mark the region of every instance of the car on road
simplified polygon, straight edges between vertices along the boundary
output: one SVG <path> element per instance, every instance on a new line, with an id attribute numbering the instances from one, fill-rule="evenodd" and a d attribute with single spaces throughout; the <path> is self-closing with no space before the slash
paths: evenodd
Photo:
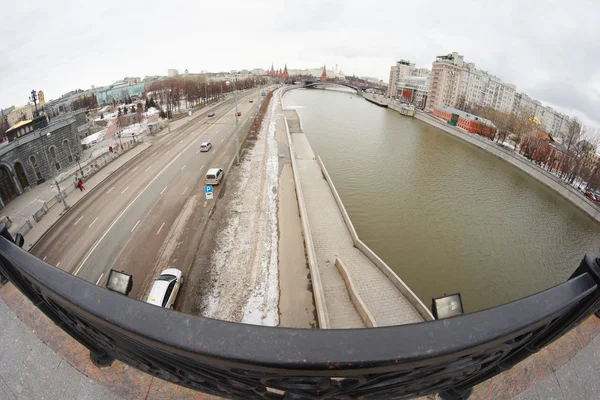
<path id="1" fill-rule="evenodd" d="M 249 100 L 249 103 L 253 103 L 253 100 Z"/>
<path id="2" fill-rule="evenodd" d="M 600 193 L 596 191 L 592 190 L 587 190 L 584 194 L 584 196 L 594 203 L 600 203 Z"/>
<path id="3" fill-rule="evenodd" d="M 237 116 L 241 116 L 242 114 L 239 110 L 237 113 Z"/>
<path id="4" fill-rule="evenodd" d="M 200 147 L 200 151 L 203 152 L 208 152 L 211 148 L 212 150 L 212 146 L 211 142 L 207 141 L 209 142 L 202 142 Z"/>
<path id="5" fill-rule="evenodd" d="M 217 185 L 223 180 L 224 172 L 222 169 L 218 168 L 212 168 L 207 171 L 205 178 L 205 184 L 208 185 Z"/>
<path id="6" fill-rule="evenodd" d="M 215 116 L 215 112 L 210 112 L 208 115 L 208 117 L 212 117 Z"/>
<path id="7" fill-rule="evenodd" d="M 147 299 L 147 303 L 155 305 L 160 307 L 174 309 L 174 306 L 176 299 L 184 280 L 181 271 L 175 268 L 168 268 L 163 271 L 155 280 Z"/>

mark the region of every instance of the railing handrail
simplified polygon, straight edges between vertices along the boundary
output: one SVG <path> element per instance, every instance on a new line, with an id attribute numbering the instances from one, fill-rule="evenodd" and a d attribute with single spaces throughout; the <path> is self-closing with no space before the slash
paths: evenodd
<path id="1" fill-rule="evenodd" d="M 386 393 L 423 395 L 428 393 L 462 391 L 503 371 L 567 332 L 598 309 L 600 296 L 597 255 L 589 253 L 584 259 L 572 279 L 535 295 L 493 308 L 449 319 L 406 325 L 365 329 L 336 329 L 320 330 L 266 327 L 221 321 L 174 312 L 123 296 L 77 278 L 36 258 L 12 243 L 6 229 L 2 229 L 0 240 L 0 270 L 55 323 L 91 350 L 96 365 L 107 365 L 118 359 L 154 375 L 193 389 L 215 394 L 246 398 L 274 397 L 268 388 L 300 395 L 319 397 L 327 393 L 332 397 L 370 395 L 385 397 Z"/>

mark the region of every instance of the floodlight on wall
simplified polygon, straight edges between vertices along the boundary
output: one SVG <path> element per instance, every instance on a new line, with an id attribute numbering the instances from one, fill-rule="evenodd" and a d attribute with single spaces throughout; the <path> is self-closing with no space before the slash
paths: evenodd
<path id="1" fill-rule="evenodd" d="M 435 298 L 432 299 L 432 312 L 435 319 L 444 319 L 449 318 L 463 314 L 463 308 L 462 301 L 460 293 L 456 293 L 449 295 L 445 295 L 441 297 Z"/>
<path id="2" fill-rule="evenodd" d="M 111 269 L 109 273 L 106 285 L 106 289 L 120 293 L 126 296 L 128 295 L 132 288 L 133 283 L 132 279 L 132 275 L 127 274 L 123 272 L 118 271 Z"/>

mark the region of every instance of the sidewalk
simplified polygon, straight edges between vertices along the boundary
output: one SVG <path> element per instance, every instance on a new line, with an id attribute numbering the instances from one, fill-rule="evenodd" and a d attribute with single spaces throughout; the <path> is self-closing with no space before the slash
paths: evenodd
<path id="1" fill-rule="evenodd" d="M 152 145 L 148 143 L 142 143 L 113 160 L 97 172 L 85 182 L 85 191 L 74 190 L 66 197 L 66 201 L 69 206 L 72 206 L 80 200 L 92 189 L 98 185 L 118 169 L 150 147 Z M 24 237 L 25 241 L 23 248 L 28 251 L 54 223 L 61 217 L 64 212 L 64 206 L 60 203 L 56 203 L 53 207 L 49 209 L 39 222 L 35 223 L 30 216 L 31 220 L 34 225 Z M 14 225 L 10 228 L 18 227 L 21 220 L 28 219 L 22 210 L 29 210 L 33 207 L 39 208 L 40 202 L 43 202 L 43 196 L 49 192 L 45 191 L 40 197 L 35 197 L 39 193 L 33 190 L 20 196 L 16 200 L 21 204 L 29 202 L 18 214 L 9 215 Z M 55 196 L 57 192 L 56 188 L 51 188 L 50 192 L 54 190 Z M 62 191 L 67 188 L 61 187 Z M 11 207 L 12 201 L 9 205 Z"/>

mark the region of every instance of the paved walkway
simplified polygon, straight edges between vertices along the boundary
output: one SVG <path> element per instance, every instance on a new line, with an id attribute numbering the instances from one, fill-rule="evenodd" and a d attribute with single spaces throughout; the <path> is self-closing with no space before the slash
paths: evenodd
<path id="1" fill-rule="evenodd" d="M 300 123 L 293 121 L 295 112 L 286 111 L 290 128 L 304 198 L 323 285 L 327 310 L 332 328 L 365 327 L 349 298 L 344 282 L 335 265 L 335 260 L 338 256 L 348 269 L 359 294 L 379 326 L 386 326 L 422 322 L 422 317 L 386 276 L 359 250 L 354 245 L 352 238 L 327 182 L 323 177 L 321 169 L 306 137 L 303 133 L 299 133 Z"/>

